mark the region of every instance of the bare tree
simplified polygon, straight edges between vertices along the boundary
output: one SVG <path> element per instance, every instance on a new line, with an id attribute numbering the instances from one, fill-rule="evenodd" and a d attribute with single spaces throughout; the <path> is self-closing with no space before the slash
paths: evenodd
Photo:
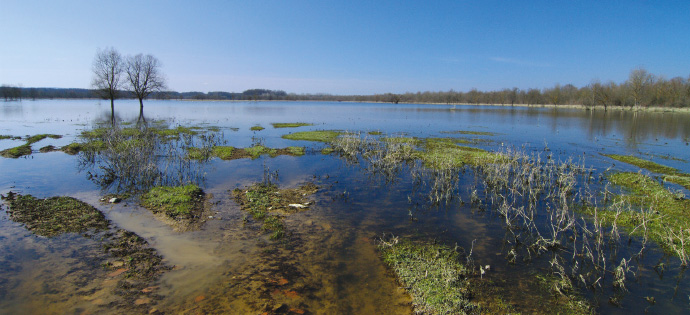
<path id="1" fill-rule="evenodd" d="M 114 101 L 119 95 L 118 89 L 123 85 L 120 79 L 124 68 L 122 57 L 114 48 L 110 47 L 103 50 L 98 50 L 95 58 L 93 62 L 92 69 L 94 76 L 92 81 L 92 85 L 96 90 L 99 96 L 105 99 L 110 99 L 111 103 L 111 119 L 114 119 Z"/>
<path id="2" fill-rule="evenodd" d="M 631 95 L 633 99 L 633 106 L 636 107 L 640 106 L 646 95 L 648 89 L 652 84 L 655 78 L 650 74 L 648 73 L 646 69 L 640 67 L 631 71 L 628 82 L 627 82 L 630 88 Z"/>
<path id="3" fill-rule="evenodd" d="M 158 59 L 151 55 L 145 55 L 139 54 L 137 55 L 128 57 L 127 62 L 126 71 L 129 85 L 129 89 L 139 101 L 140 105 L 140 117 L 143 117 L 143 100 L 153 92 L 165 90 L 166 86 L 165 79 L 160 70 L 161 65 Z"/>

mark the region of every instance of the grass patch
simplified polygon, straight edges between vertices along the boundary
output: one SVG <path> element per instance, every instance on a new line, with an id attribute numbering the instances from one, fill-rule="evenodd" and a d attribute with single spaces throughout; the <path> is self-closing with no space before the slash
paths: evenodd
<path id="1" fill-rule="evenodd" d="M 234 150 L 235 152 L 235 148 L 231 146 L 214 146 L 212 150 L 212 155 L 220 158 L 224 160 L 230 160 L 233 155 Z"/>
<path id="2" fill-rule="evenodd" d="M 76 199 L 69 197 L 54 197 L 43 199 L 36 198 L 30 195 L 18 195 L 11 192 L 7 196 L 2 198 L 9 204 L 8 214 L 13 221 L 24 224 L 26 228 L 35 234 L 48 237 L 53 237 L 65 233 L 80 233 L 91 229 L 100 230 L 108 229 L 109 224 L 101 212 L 89 205 Z"/>
<path id="3" fill-rule="evenodd" d="M 29 144 L 25 144 L 23 145 L 4 150 L 0 151 L 0 155 L 6 158 L 18 158 L 22 156 L 30 155 L 32 153 L 32 149 L 30 145 Z"/>
<path id="4" fill-rule="evenodd" d="M 305 149 L 306 148 L 302 147 L 291 146 L 284 149 L 289 153 L 289 155 L 297 156 L 301 156 L 305 154 Z"/>
<path id="5" fill-rule="evenodd" d="M 445 138 L 429 138 L 425 140 L 423 151 L 417 151 L 415 154 L 416 157 L 422 160 L 425 165 L 430 168 L 441 169 L 451 167 L 461 167 L 466 164 L 473 165 L 482 165 L 499 162 L 503 160 L 503 156 L 501 154 L 489 152 L 485 150 L 477 148 L 457 145 L 455 139 Z"/>
<path id="6" fill-rule="evenodd" d="M 648 160 L 646 160 L 629 155 L 605 154 L 603 155 L 610 158 L 615 160 L 629 164 L 652 171 L 652 172 L 670 175 L 676 175 L 680 173 L 677 169 L 659 164 Z"/>
<path id="7" fill-rule="evenodd" d="M 177 128 L 171 129 L 164 128 L 158 129 L 157 128 L 155 132 L 159 135 L 168 138 L 174 138 L 178 137 L 182 134 L 192 135 L 196 135 L 199 133 L 198 132 L 188 127 L 178 126 Z M 131 128 L 126 128 L 129 129 Z"/>
<path id="8" fill-rule="evenodd" d="M 7 139 L 12 140 L 20 140 L 21 138 L 22 137 L 7 135 L 0 135 L 0 140 L 5 140 Z"/>
<path id="9" fill-rule="evenodd" d="M 399 280 L 412 296 L 416 313 L 435 314 L 457 314 L 478 313 L 478 307 L 470 302 L 469 284 L 467 277 L 470 272 L 459 261 L 459 254 L 450 248 L 439 244 L 418 244 L 406 241 L 399 241 L 395 240 L 389 243 L 381 241 L 378 247 L 384 262 L 394 271 Z"/>
<path id="10" fill-rule="evenodd" d="M 383 135 L 383 132 L 379 131 L 371 131 L 367 132 L 367 134 L 376 136 L 381 135 Z"/>
<path id="11" fill-rule="evenodd" d="M 172 218 L 191 218 L 201 211 L 203 201 L 204 193 L 198 186 L 189 184 L 191 185 L 172 187 L 168 186 L 154 187 L 141 197 L 141 205 L 154 212 L 162 212 Z"/>
<path id="12" fill-rule="evenodd" d="M 328 155 L 334 152 L 335 151 L 332 146 L 331 148 L 330 146 L 328 147 L 323 148 L 320 152 L 324 155 Z"/>
<path id="13" fill-rule="evenodd" d="M 414 146 L 420 144 L 421 142 L 419 139 L 410 137 L 386 137 L 381 139 L 381 142 L 382 141 L 389 144 L 406 144 Z"/>
<path id="14" fill-rule="evenodd" d="M 327 130 L 323 130 L 319 131 L 307 131 L 291 133 L 286 135 L 283 135 L 282 138 L 290 140 L 318 141 L 319 142 L 328 142 L 332 141 L 342 133 L 337 131 Z"/>
<path id="15" fill-rule="evenodd" d="M 310 123 L 306 123 L 299 122 L 295 123 L 271 123 L 271 125 L 275 128 L 293 128 L 305 126 L 312 126 L 314 125 Z"/>
<path id="16" fill-rule="evenodd" d="M 220 158 L 224 160 L 232 160 L 246 158 L 256 159 L 265 154 L 267 154 L 272 157 L 283 155 L 297 156 L 301 156 L 305 154 L 305 148 L 293 146 L 279 149 L 266 147 L 261 145 L 258 145 L 247 148 L 237 148 L 230 146 L 214 146 L 209 154 L 205 154 L 200 148 L 188 148 L 188 157 L 191 159 L 204 159 L 212 156 Z"/>
<path id="17" fill-rule="evenodd" d="M 623 187 L 627 193 L 614 196 L 612 204 L 604 208 L 587 208 L 586 212 L 593 216 L 596 210 L 597 217 L 610 226 L 615 224 L 629 228 L 631 235 L 644 236 L 643 232 L 646 230 L 649 238 L 659 245 L 667 252 L 680 257 L 682 261 L 687 261 L 690 253 L 690 201 L 680 194 L 671 192 L 649 176 L 637 173 L 626 172 L 612 174 L 608 176 L 609 181 L 614 184 Z"/>
<path id="18" fill-rule="evenodd" d="M 686 189 L 690 190 L 690 174 L 684 173 L 674 168 L 663 165 L 657 163 L 632 156 L 609 154 L 604 154 L 604 156 L 611 158 L 615 160 L 643 168 L 656 173 L 665 174 L 664 179 L 666 181 L 678 184 L 685 187 Z"/>
<path id="19" fill-rule="evenodd" d="M 250 129 L 250 130 L 255 131 L 260 131 L 265 129 L 265 128 L 259 125 L 255 125 L 257 126 L 252 126 Z"/>

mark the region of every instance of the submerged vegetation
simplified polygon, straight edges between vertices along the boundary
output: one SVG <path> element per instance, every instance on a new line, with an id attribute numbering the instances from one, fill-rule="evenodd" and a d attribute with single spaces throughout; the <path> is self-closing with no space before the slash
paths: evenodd
<path id="1" fill-rule="evenodd" d="M 280 189 L 268 179 L 263 182 L 254 184 L 244 189 L 236 189 L 232 191 L 236 202 L 256 220 L 262 222 L 262 230 L 271 232 L 270 238 L 275 240 L 283 238 L 286 234 L 282 216 L 297 212 L 307 210 L 311 202 L 305 200 L 307 196 L 315 193 L 319 189 L 316 185 L 309 183 L 293 189 Z"/>
<path id="2" fill-rule="evenodd" d="M 11 219 L 25 225 L 27 229 L 38 235 L 49 237 L 56 236 L 65 233 L 77 233 L 84 232 L 88 230 L 104 230 L 108 228 L 108 223 L 102 213 L 92 206 L 71 197 L 54 197 L 43 199 L 39 199 L 29 195 L 19 195 L 9 191 L 7 196 L 2 197 L 9 205 L 8 213 Z"/>
<path id="3" fill-rule="evenodd" d="M 207 159 L 211 157 L 217 157 L 223 160 L 233 160 L 247 158 L 256 159 L 266 154 L 272 157 L 283 155 L 296 156 L 301 156 L 305 154 L 305 150 L 304 147 L 300 147 L 292 146 L 284 148 L 270 148 L 259 144 L 246 148 L 237 148 L 230 146 L 215 146 L 211 148 L 210 152 L 204 152 L 200 149 L 196 148 L 189 148 L 189 152 L 188 155 L 190 159 Z"/>

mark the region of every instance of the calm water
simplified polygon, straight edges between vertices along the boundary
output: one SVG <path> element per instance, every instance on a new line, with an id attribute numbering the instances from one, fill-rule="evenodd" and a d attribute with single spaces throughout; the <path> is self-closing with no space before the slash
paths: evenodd
<path id="1" fill-rule="evenodd" d="M 247 147 L 258 141 L 269 147 L 303 146 L 316 149 L 301 157 L 278 156 L 229 161 L 213 160 L 203 166 L 206 176 L 201 186 L 212 195 L 214 216 L 199 231 L 176 233 L 134 202 L 104 206 L 97 201 L 104 193 L 80 168 L 77 157 L 58 152 L 35 153 L 26 158 L 12 159 L 0 158 L 0 193 L 11 191 L 42 197 L 70 195 L 98 207 L 118 226 L 143 236 L 175 269 L 165 274 L 158 284 L 161 298 L 154 308 L 171 313 L 258 313 L 282 305 L 316 314 L 410 314 L 409 300 L 376 255 L 375 238 L 388 233 L 473 248 L 473 257 L 478 264 L 493 266 L 486 276 L 499 284 L 502 293 L 524 313 L 548 313 L 548 307 L 540 303 L 540 297 L 531 295 L 533 274 L 547 270 L 548 257 L 540 257 L 526 263 L 507 264 L 502 219 L 488 211 L 476 211 L 472 206 L 455 201 L 437 208 L 412 209 L 407 196 L 415 196 L 414 179 L 403 171 L 392 184 L 368 173 L 362 165 L 351 165 L 332 155 L 321 155 L 318 151 L 324 144 L 281 139 L 285 133 L 310 130 L 378 131 L 417 137 L 460 137 L 486 140 L 475 145 L 490 151 L 513 145 L 529 152 L 552 152 L 558 159 L 581 158 L 598 173 L 612 166 L 617 170 L 637 172 L 637 168 L 604 158 L 601 153 L 632 154 L 690 173 L 690 115 L 683 113 L 641 113 L 516 107 L 409 105 L 306 102 L 206 102 L 146 101 L 144 110 L 147 121 L 166 121 L 170 126 L 218 126 L 229 146 Z M 107 311 L 114 283 L 91 257 L 99 245 L 75 234 L 49 239 L 34 236 L 20 225 L 9 220 L 3 210 L 0 223 L 0 313 L 98 313 Z M 639 261 L 640 271 L 626 283 L 627 290 L 618 307 L 607 302 L 613 290 L 582 290 L 582 294 L 593 300 L 601 313 L 680 313 L 690 311 L 690 285 L 677 260 L 651 250 Z M 53 100 L 0 103 L 0 134 L 18 136 L 47 133 L 64 135 L 63 139 L 46 139 L 33 145 L 35 151 L 45 145 L 63 146 L 75 141 L 80 132 L 110 118 L 109 102 Z M 286 217 L 288 240 L 275 245 L 250 224 L 243 224 L 243 214 L 232 199 L 230 190 L 262 180 L 265 167 L 278 172 L 280 187 L 294 187 L 311 180 L 321 186 L 311 210 Z M 122 121 L 136 121 L 140 112 L 136 101 L 116 101 L 116 117 Z M 279 122 L 308 122 L 315 126 L 275 129 L 269 124 Z M 460 130 L 495 133 L 491 136 L 448 134 Z M 460 192 L 465 194 L 473 177 L 462 174 Z M 20 145 L 22 141 L 0 140 L 0 150 Z M 662 260 L 668 266 L 662 273 L 652 267 Z M 647 295 L 657 298 L 654 306 L 644 300 Z M 261 131 L 249 131 L 255 124 L 267 128 Z"/>

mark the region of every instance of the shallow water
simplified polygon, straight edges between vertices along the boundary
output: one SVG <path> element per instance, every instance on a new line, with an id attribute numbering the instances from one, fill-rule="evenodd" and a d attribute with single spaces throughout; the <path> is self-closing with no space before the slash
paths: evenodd
<path id="1" fill-rule="evenodd" d="M 408 201 L 408 196 L 422 197 L 414 192 L 414 180 L 404 169 L 392 183 L 368 173 L 361 165 L 351 165 L 335 156 L 318 153 L 323 144 L 281 139 L 281 135 L 296 131 L 315 130 L 379 131 L 418 137 L 456 137 L 485 140 L 475 146 L 495 151 L 507 146 L 522 147 L 529 152 L 548 152 L 563 160 L 582 157 L 598 174 L 613 166 L 615 170 L 634 171 L 638 168 L 605 158 L 600 153 L 633 154 L 690 173 L 690 115 L 683 113 L 638 113 L 614 111 L 513 107 L 373 104 L 306 102 L 212 102 L 146 101 L 144 109 L 147 121 L 164 121 L 171 126 L 218 126 L 229 146 L 247 147 L 258 141 L 269 147 L 303 146 L 315 149 L 300 157 L 279 156 L 225 161 L 215 159 L 202 166 L 206 174 L 202 187 L 213 196 L 210 216 L 199 231 L 175 232 L 134 200 L 115 205 L 104 205 L 98 201 L 104 193 L 80 168 L 78 158 L 61 152 L 37 153 L 39 147 L 51 144 L 59 147 L 75 141 L 80 132 L 110 118 L 109 102 L 93 100 L 49 100 L 1 103 L 0 134 L 19 136 L 47 133 L 64 135 L 63 139 L 46 139 L 33 145 L 34 155 L 17 159 L 0 158 L 0 193 L 11 191 L 42 197 L 70 195 L 97 207 L 117 226 L 143 236 L 174 268 L 159 279 L 155 306 L 139 308 L 144 312 L 152 308 L 171 313 L 260 313 L 264 311 L 321 314 L 411 314 L 410 300 L 376 255 L 375 240 L 386 232 L 415 239 L 433 240 L 471 250 L 474 261 L 492 268 L 482 279 L 494 281 L 506 299 L 524 313 L 548 313 L 549 307 L 535 293 L 534 274 L 548 270 L 548 254 L 525 263 L 506 263 L 505 231 L 500 216 L 456 200 L 438 207 L 430 207 L 422 200 Z M 107 303 L 118 298 L 111 291 L 113 282 L 92 258 L 99 244 L 76 234 L 47 239 L 35 236 L 3 214 L 0 221 L 1 313 L 97 313 L 111 311 Z M 640 261 L 641 271 L 626 283 L 627 290 L 618 307 L 608 302 L 612 289 L 580 290 L 596 304 L 600 313 L 680 313 L 689 311 L 690 286 L 676 258 L 665 257 L 652 248 Z M 278 185 L 286 189 L 311 180 L 321 187 L 310 210 L 286 217 L 288 236 L 284 241 L 271 241 L 251 219 L 244 223 L 244 214 L 232 199 L 231 191 L 262 180 L 265 168 L 278 172 Z M 116 117 L 122 121 L 136 121 L 140 112 L 136 101 L 116 101 Z M 460 175 L 460 198 L 466 201 L 473 176 L 470 172 Z M 309 122 L 315 126 L 275 129 L 269 124 L 277 122 Z M 0 150 L 24 143 L 16 140 L 0 140 Z M 461 131 L 493 132 L 494 136 L 447 133 Z M 668 267 L 661 273 L 652 269 L 661 259 Z M 654 306 L 642 299 L 648 295 L 657 298 Z M 634 251 L 638 240 L 619 251 Z M 250 131 L 255 124 L 267 128 L 261 131 Z"/>

